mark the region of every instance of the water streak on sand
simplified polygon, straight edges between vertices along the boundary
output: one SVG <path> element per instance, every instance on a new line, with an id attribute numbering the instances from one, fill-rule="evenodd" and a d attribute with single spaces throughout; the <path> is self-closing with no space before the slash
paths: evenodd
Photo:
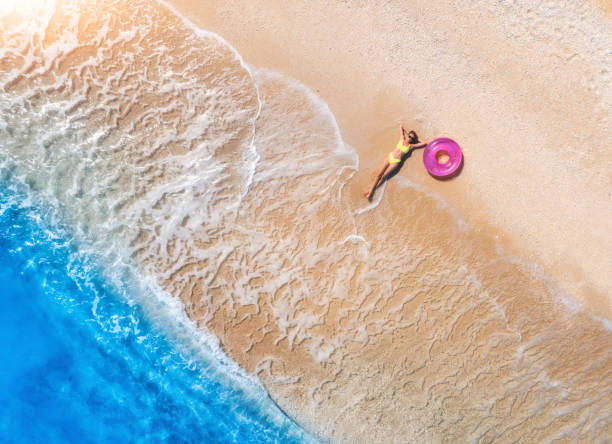
<path id="1" fill-rule="evenodd" d="M 494 240 L 470 226 L 435 193 L 399 177 L 389 188 L 402 188 L 401 199 L 378 198 L 375 212 L 354 203 L 346 191 L 359 166 L 357 152 L 345 144 L 330 108 L 306 86 L 267 69 L 247 67 L 237 52 L 214 34 L 198 30 L 175 13 L 154 3 L 109 1 L 92 5 L 87 2 L 60 2 L 40 11 L 26 11 L 30 21 L 2 18 L 0 60 L 0 123 L 7 136 L 0 152 L 0 168 L 6 180 L 24 184 L 58 213 L 79 244 L 91 249 L 111 271 L 116 263 L 134 266 L 140 276 L 182 301 L 188 315 L 203 331 L 213 331 L 230 357 L 262 380 L 279 405 L 321 437 L 347 442 L 404 440 L 425 442 L 515 440 L 545 442 L 557 439 L 602 442 L 612 435 L 612 420 L 606 412 L 612 400 L 610 329 L 583 311 L 563 305 L 554 283 L 535 273 L 531 265 L 504 255 Z"/>

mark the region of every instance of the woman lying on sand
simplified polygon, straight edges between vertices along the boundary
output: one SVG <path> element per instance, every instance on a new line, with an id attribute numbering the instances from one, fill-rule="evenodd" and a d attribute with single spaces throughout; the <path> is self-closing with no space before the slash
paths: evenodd
<path id="1" fill-rule="evenodd" d="M 400 166 L 406 158 L 411 156 L 413 150 L 425 147 L 428 142 L 419 142 L 417 134 L 413 131 L 407 131 L 403 124 L 399 126 L 400 132 L 400 140 L 395 149 L 391 152 L 385 160 L 371 188 L 363 193 L 371 202 L 375 191 L 385 180 L 398 171 Z"/>

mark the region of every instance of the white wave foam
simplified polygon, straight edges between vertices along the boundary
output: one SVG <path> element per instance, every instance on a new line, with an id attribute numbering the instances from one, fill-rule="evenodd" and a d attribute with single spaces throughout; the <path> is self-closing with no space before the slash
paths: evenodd
<path id="1" fill-rule="evenodd" d="M 259 99 L 259 92 L 257 89 L 257 85 L 253 78 L 252 68 L 247 64 L 237 50 L 218 34 L 203 29 L 197 26 L 177 10 L 174 6 L 163 0 L 155 0 L 160 4 L 172 12 L 177 17 L 179 17 L 184 24 L 197 35 L 203 38 L 214 38 L 225 47 L 231 50 L 237 60 L 239 61 L 242 68 L 247 71 L 252 80 L 252 84 L 256 89 L 258 100 L 258 109 L 254 120 L 258 119 L 261 108 L 261 103 Z M 255 135 L 255 126 L 251 133 L 251 142 L 244 154 L 244 160 L 247 165 L 246 180 L 242 190 L 242 197 L 247 194 L 251 185 L 259 157 L 254 143 Z"/>

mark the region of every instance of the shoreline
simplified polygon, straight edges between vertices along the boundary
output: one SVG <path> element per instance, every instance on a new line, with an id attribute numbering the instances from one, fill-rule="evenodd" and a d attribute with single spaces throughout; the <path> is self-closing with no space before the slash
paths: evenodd
<path id="1" fill-rule="evenodd" d="M 437 104 L 428 103 L 432 95 L 453 96 L 469 103 L 469 87 L 448 77 L 443 91 L 430 86 L 416 96 L 404 87 L 395 72 L 401 51 L 382 50 L 380 57 L 374 52 L 387 36 L 384 31 L 385 10 L 371 6 L 361 9 L 338 4 L 308 8 L 303 4 L 285 5 L 281 2 L 264 1 L 241 5 L 241 1 L 224 4 L 213 0 L 201 5 L 189 0 L 172 0 L 172 5 L 198 26 L 217 33 L 234 47 L 247 63 L 283 73 L 303 83 L 324 99 L 336 117 L 345 142 L 356 150 L 360 158 L 360 169 L 346 189 L 357 206 L 363 189 L 368 187 L 389 147 L 395 146 L 399 121 L 416 130 L 422 141 L 442 136 L 454 137 L 462 146 L 466 165 L 461 175 L 449 182 L 436 181 L 427 174 L 422 165 L 422 150 L 409 160 L 398 174 L 442 196 L 474 229 L 489 233 L 511 254 L 528 263 L 535 263 L 557 282 L 561 291 L 595 314 L 612 320 L 612 282 L 606 278 L 606 270 L 612 270 L 612 261 L 602 245 L 612 244 L 612 212 L 605 207 L 612 185 L 608 177 L 585 175 L 574 180 L 565 180 L 570 168 L 580 170 L 581 166 L 562 152 L 554 151 L 560 140 L 573 140 L 576 129 L 587 121 L 588 107 L 573 111 L 577 125 L 565 129 L 565 135 L 551 134 L 546 126 L 560 130 L 561 123 L 552 121 L 577 103 L 596 103 L 597 96 L 589 95 L 587 89 L 570 94 L 559 89 L 573 76 L 579 78 L 584 65 L 579 65 L 573 72 L 566 68 L 566 78 L 545 88 L 531 74 L 526 82 L 521 70 L 534 71 L 528 66 L 501 73 L 461 47 L 444 32 L 432 40 L 440 42 L 440 49 L 431 48 L 431 39 L 420 40 L 430 48 L 424 55 L 460 64 L 455 54 L 467 55 L 470 61 L 459 68 L 468 76 L 491 90 L 469 106 L 488 105 L 477 101 L 490 95 L 516 117 L 494 127 L 475 111 L 476 117 L 460 118 L 468 109 L 464 105 L 445 111 Z M 517 49 L 499 38 L 489 29 L 487 33 L 489 49 L 483 46 L 484 37 L 473 43 L 486 57 L 495 50 L 510 52 Z M 599 132 L 582 128 L 584 134 L 592 133 L 583 144 L 612 142 L 612 135 L 604 123 L 610 121 L 610 116 L 600 113 Z M 423 19 L 430 31 L 434 25 L 444 29 L 445 20 L 435 21 L 432 16 L 448 17 L 452 13 L 437 4 Z M 504 136 L 518 132 L 518 139 L 544 148 L 518 147 Z M 367 38 L 351 45 L 361 28 L 371 30 L 374 39 L 370 43 Z M 536 109 L 538 100 L 551 103 L 557 111 L 548 117 L 548 111 Z M 349 38 L 338 37 L 332 41 L 322 30 L 335 28 Z M 515 153 L 493 152 L 494 147 L 509 143 Z M 600 162 L 611 163 L 602 151 L 592 153 Z M 513 88 L 520 92 L 519 102 L 508 94 Z M 593 179 L 599 186 L 598 197 L 591 193 Z M 561 91 L 565 101 L 555 102 L 551 97 Z M 392 59 L 386 66 L 381 66 L 382 55 Z M 553 156 L 559 156 L 552 165 L 544 166 Z M 410 68 L 408 73 L 418 78 L 417 70 Z M 519 176 L 523 182 L 505 183 Z M 416 16 L 417 12 L 406 9 L 403 13 Z M 588 226 L 587 235 L 582 235 L 585 220 Z M 419 43 L 410 42 L 406 44 L 413 50 Z M 516 112 L 522 109 L 526 116 L 518 118 Z M 475 75 L 474 66 L 485 68 Z M 278 34 L 286 36 L 287 40 L 275 38 Z M 435 73 L 429 71 L 422 81 Z M 327 12 L 319 17 L 320 8 Z"/>
<path id="2" fill-rule="evenodd" d="M 30 21 L 17 20 L 2 59 L 14 68 L 5 79 L 2 124 L 7 130 L 4 165 L 9 177 L 49 203 L 45 214 L 65 226 L 75 246 L 93 256 L 118 289 L 128 283 L 126 298 L 178 343 L 210 344 L 222 360 L 219 376 L 245 375 L 262 402 L 268 397 L 313 436 L 332 442 L 423 442 L 508 441 L 551 442 L 561 439 L 599 441 L 612 434 L 612 423 L 605 414 L 612 398 L 612 330 L 565 295 L 586 293 L 562 290 L 550 271 L 560 250 L 564 266 L 577 269 L 562 282 L 605 286 L 608 209 L 607 145 L 586 144 L 598 135 L 608 137 L 610 115 L 596 107 L 611 101 L 603 40 L 589 39 L 602 17 L 565 3 L 545 2 L 534 10 L 521 9 L 524 3 L 475 4 L 464 0 L 406 5 L 380 0 L 364 2 L 212 2 L 200 4 L 189 3 L 212 24 L 195 24 L 166 2 L 49 3 Z M 418 151 L 369 205 L 361 194 L 395 141 L 400 120 L 427 139 L 448 134 L 461 143 L 467 164 L 455 181 L 435 181 L 424 171 Z M 578 130 L 587 135 L 580 150 L 555 149 L 556 138 Z M 553 259 L 547 269 L 531 250 Z M 566 70 L 558 70 L 558 56 L 565 60 Z M 508 144 L 508 134 L 525 143 Z M 562 14 L 551 22 L 550 11 Z"/>

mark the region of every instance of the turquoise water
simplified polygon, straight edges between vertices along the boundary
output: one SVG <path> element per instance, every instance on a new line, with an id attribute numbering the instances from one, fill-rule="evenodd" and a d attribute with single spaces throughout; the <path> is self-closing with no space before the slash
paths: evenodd
<path id="1" fill-rule="evenodd" d="M 243 380 L 211 355 L 207 360 L 167 333 L 168 327 L 148 318 L 144 309 L 129 296 L 134 289 L 127 284 L 121 288 L 110 284 L 96 268 L 95 260 L 83 254 L 68 240 L 64 231 L 47 223 L 42 210 L 28 204 L 27 195 L 8 190 L 4 183 L 0 195 L 0 327 L 0 392 L 0 441 L 5 442 L 281 442 L 303 442 L 311 439 L 270 401 L 264 391 L 249 380 Z"/>

